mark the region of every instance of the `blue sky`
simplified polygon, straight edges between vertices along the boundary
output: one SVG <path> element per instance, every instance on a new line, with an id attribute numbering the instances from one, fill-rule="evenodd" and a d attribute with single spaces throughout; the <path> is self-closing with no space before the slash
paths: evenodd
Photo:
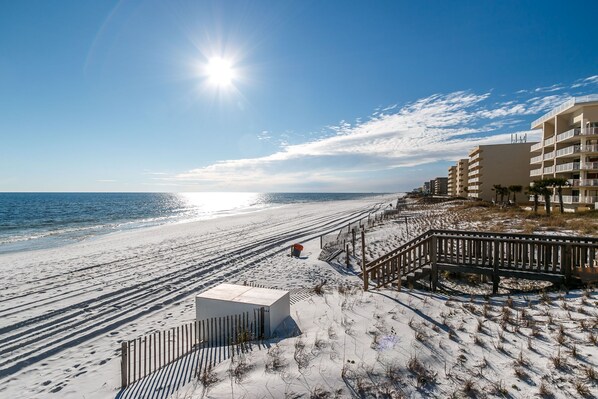
<path id="1" fill-rule="evenodd" d="M 446 174 L 448 166 L 478 144 L 509 142 L 511 133 L 528 134 L 531 121 L 571 96 L 598 93 L 597 1 L 386 1 L 212 1 L 24 1 L 0 1 L 0 191 L 308 191 L 393 192 L 411 189 L 427 179 Z M 204 67 L 213 56 L 230 61 L 235 75 L 230 86 L 217 87 L 208 83 Z"/>

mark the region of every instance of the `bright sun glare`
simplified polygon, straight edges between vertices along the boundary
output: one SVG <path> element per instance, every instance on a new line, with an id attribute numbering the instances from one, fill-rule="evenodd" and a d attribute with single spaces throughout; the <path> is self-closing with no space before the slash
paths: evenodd
<path id="1" fill-rule="evenodd" d="M 230 61 L 223 59 L 219 57 L 215 57 L 210 59 L 206 67 L 206 74 L 210 83 L 220 88 L 224 88 L 230 86 L 234 80 L 235 76 L 234 70 Z"/>

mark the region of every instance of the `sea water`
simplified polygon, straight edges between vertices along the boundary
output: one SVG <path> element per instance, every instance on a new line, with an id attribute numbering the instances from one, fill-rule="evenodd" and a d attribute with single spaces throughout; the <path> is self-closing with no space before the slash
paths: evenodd
<path id="1" fill-rule="evenodd" d="M 207 219 L 256 211 L 284 204 L 346 200 L 364 198 L 373 195 L 361 193 L 216 193 L 209 193 L 0 193 L 0 253 L 40 249 L 59 246 L 113 232 L 171 223 L 177 223 Z"/>

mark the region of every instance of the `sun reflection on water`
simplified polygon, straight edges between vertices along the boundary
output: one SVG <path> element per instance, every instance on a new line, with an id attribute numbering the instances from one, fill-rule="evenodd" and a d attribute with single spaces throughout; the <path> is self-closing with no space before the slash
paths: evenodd
<path id="1" fill-rule="evenodd" d="M 198 217 L 212 215 L 216 215 L 228 212 L 240 211 L 258 205 L 263 204 L 260 193 L 232 192 L 191 192 L 187 193 L 178 193 L 179 198 L 182 202 L 182 206 L 186 209 L 186 213 Z"/>

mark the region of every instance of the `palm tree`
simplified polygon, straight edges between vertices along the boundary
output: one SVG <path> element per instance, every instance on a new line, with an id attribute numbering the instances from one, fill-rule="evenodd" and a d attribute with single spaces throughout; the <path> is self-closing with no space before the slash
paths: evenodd
<path id="1" fill-rule="evenodd" d="M 506 187 L 502 187 L 502 185 L 499 189 L 500 199 L 501 203 L 505 204 L 504 203 L 504 199 L 505 195 L 509 198 L 509 189 Z"/>
<path id="2" fill-rule="evenodd" d="M 534 214 L 537 214 L 539 204 L 539 200 L 538 200 L 540 193 L 541 195 L 540 191 L 537 186 L 531 185 L 526 188 L 526 191 L 528 195 L 533 195 L 534 201 Z"/>
<path id="3" fill-rule="evenodd" d="M 508 187 L 509 191 L 513 193 L 513 203 L 517 204 L 516 203 L 516 193 L 518 193 L 522 192 L 523 188 L 521 185 L 512 185 Z"/>
<path id="4" fill-rule="evenodd" d="M 551 213 L 550 199 L 552 192 L 549 187 L 552 185 L 550 179 L 544 180 L 537 180 L 533 182 L 533 186 L 538 188 L 538 194 L 543 196 L 545 201 L 545 207 L 546 213 L 549 217 Z"/>
<path id="5" fill-rule="evenodd" d="M 502 190 L 502 185 L 498 184 L 494 184 L 492 190 L 495 191 L 495 204 L 498 203 L 498 196 Z"/>
<path id="6" fill-rule="evenodd" d="M 558 177 L 560 178 L 552 178 L 547 180 L 549 181 L 551 186 L 556 187 L 557 192 L 558 196 L 560 209 L 560 213 L 563 214 L 564 212 L 562 189 L 564 187 L 570 186 L 568 179 L 562 178 Z"/>

